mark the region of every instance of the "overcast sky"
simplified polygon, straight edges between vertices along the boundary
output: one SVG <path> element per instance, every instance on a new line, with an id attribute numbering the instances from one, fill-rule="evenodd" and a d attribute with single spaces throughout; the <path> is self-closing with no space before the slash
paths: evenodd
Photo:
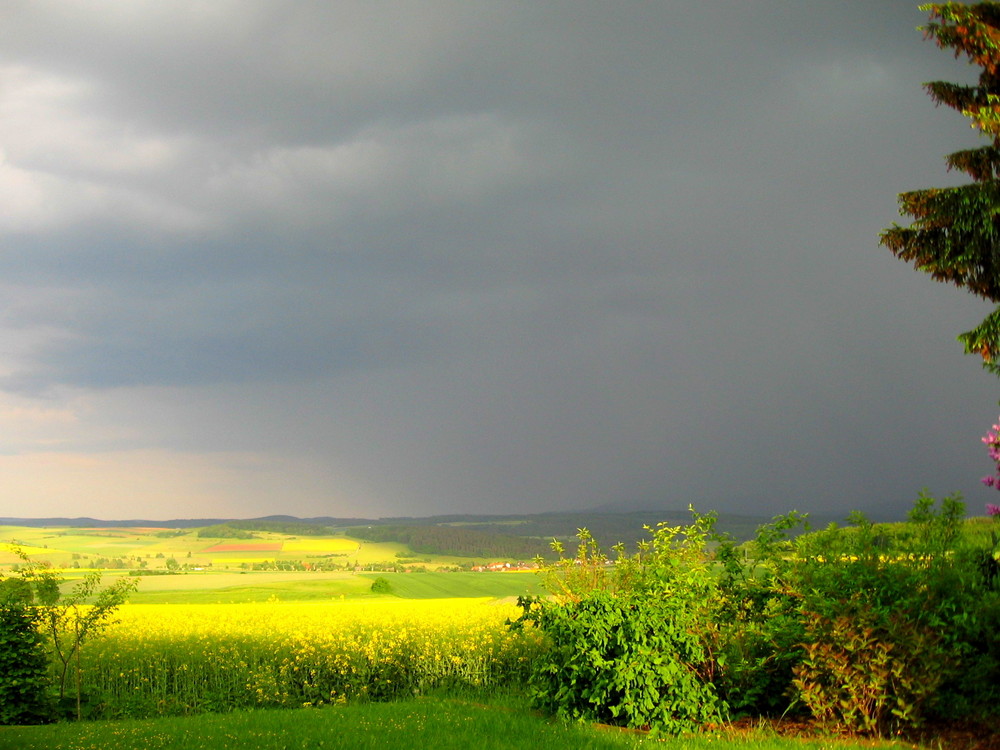
<path id="1" fill-rule="evenodd" d="M 978 143 L 965 118 L 930 101 L 921 82 L 972 80 L 976 71 L 922 38 L 916 0 L 782 0 L 301 2 L 3 1 L 0 10 L 0 516 L 93 516 L 102 518 L 251 517 L 277 513 L 369 517 L 467 512 L 497 514 L 615 506 L 748 512 L 905 511 L 923 486 L 938 496 L 960 490 L 975 514 L 998 496 L 978 483 L 992 468 L 980 438 L 997 418 L 1000 383 L 955 341 L 992 307 L 913 270 L 878 245 L 878 232 L 898 219 L 897 192 L 962 182 L 945 169 L 943 155 Z"/>

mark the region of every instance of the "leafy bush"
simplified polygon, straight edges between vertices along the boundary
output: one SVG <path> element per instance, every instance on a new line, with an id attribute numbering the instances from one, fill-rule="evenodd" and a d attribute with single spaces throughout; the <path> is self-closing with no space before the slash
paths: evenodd
<path id="1" fill-rule="evenodd" d="M 761 526 L 751 543 L 737 547 L 731 539 L 717 536 L 716 561 L 720 567 L 718 583 L 722 601 L 718 620 L 721 632 L 721 648 L 720 668 L 715 680 L 717 689 L 735 716 L 784 716 L 797 706 L 793 685 L 793 669 L 802 660 L 805 634 L 797 597 L 792 595 L 785 580 L 786 569 L 794 554 L 793 534 L 807 526 L 805 516 L 793 511 Z"/>
<path id="2" fill-rule="evenodd" d="M 737 617 L 721 618 L 720 623 L 721 635 L 719 669 L 715 679 L 715 684 L 721 698 L 727 703 L 733 716 L 783 716 L 794 710 L 797 702 L 793 686 L 793 670 L 801 662 L 804 653 L 805 629 L 794 600 L 787 596 L 776 594 L 767 599 L 758 611 L 740 613 Z"/>
<path id="3" fill-rule="evenodd" d="M 536 706 L 566 718 L 596 721 L 675 734 L 721 719 L 727 709 L 718 696 L 712 679 L 717 670 L 716 581 L 705 545 L 715 517 L 698 517 L 688 528 L 657 526 L 651 542 L 644 543 L 636 555 L 626 558 L 618 547 L 618 560 L 611 564 L 585 530 L 580 533 L 580 547 L 575 558 L 563 558 L 548 578 L 548 589 L 558 595 L 555 599 L 522 598 L 519 602 L 524 612 L 518 624 L 533 622 L 544 634 L 550 648 L 535 662 L 528 689 Z"/>
<path id="4" fill-rule="evenodd" d="M 952 706 L 976 715 L 990 710 L 1000 672 L 989 628 L 1000 622 L 1000 610 L 989 565 L 983 565 L 983 549 L 971 548 L 961 533 L 964 506 L 958 494 L 944 498 L 936 508 L 936 500 L 921 492 L 907 524 L 889 529 L 871 523 L 860 514 L 852 514 L 850 528 L 831 528 L 801 537 L 784 573 L 785 586 L 798 600 L 802 620 L 806 627 L 806 658 L 796 669 L 796 685 L 801 699 L 816 717 L 853 730 L 875 733 L 913 729 Z"/>
<path id="5" fill-rule="evenodd" d="M 4 587 L 7 591 L 0 592 L 0 724 L 30 724 L 45 723 L 51 719 L 51 708 L 48 701 L 48 661 L 39 627 L 40 616 L 34 608 L 17 597 L 6 596 L 13 587 Z M 4 583 L 16 583 L 18 579 L 7 579 Z"/>
<path id="6" fill-rule="evenodd" d="M 943 679 L 945 667 L 935 634 L 927 628 L 918 626 L 909 617 L 897 615 L 884 620 L 878 612 L 861 605 L 835 618 L 813 613 L 807 617 L 805 658 L 795 669 L 795 683 L 803 701 L 818 720 L 857 732 L 880 735 L 917 727 L 922 723 L 926 707 L 934 698 Z"/>
<path id="7" fill-rule="evenodd" d="M 944 719 L 963 719 L 974 715 L 984 720 L 1000 714 L 1000 640 L 996 637 L 1000 629 L 1000 592 L 994 590 L 985 592 L 961 613 L 952 619 L 952 625 L 960 644 L 957 649 L 960 667 L 947 674 L 940 687 L 940 700 L 934 705 L 934 715 Z"/>
<path id="8" fill-rule="evenodd" d="M 858 512 L 851 515 L 848 526 L 809 532 L 805 517 L 793 512 L 761 527 L 754 541 L 740 546 L 713 533 L 713 517 L 698 517 L 689 528 L 656 527 L 653 540 L 629 558 L 620 546 L 613 564 L 584 529 L 575 557 L 564 558 L 548 572 L 549 600 L 523 599 L 520 623 L 534 622 L 544 634 L 549 649 L 535 667 L 529 688 L 537 706 L 561 716 L 679 732 L 725 715 L 778 715 L 802 709 L 835 728 L 874 734 L 909 731 L 934 718 L 986 718 L 1000 706 L 1000 590 L 994 538 L 965 532 L 963 503 L 957 494 L 938 501 L 921 492 L 906 524 L 875 525 Z M 709 555 L 707 540 L 718 543 Z"/>

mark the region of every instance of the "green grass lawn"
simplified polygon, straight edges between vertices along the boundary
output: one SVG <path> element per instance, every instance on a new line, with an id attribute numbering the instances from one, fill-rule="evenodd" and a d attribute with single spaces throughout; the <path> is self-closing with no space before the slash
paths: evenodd
<path id="1" fill-rule="evenodd" d="M 274 601 L 287 602 L 328 601 L 332 599 L 370 596 L 370 581 L 342 582 L 337 581 L 273 582 L 261 581 L 257 576 L 251 576 L 251 581 L 257 578 L 256 582 L 241 586 L 179 590 L 140 591 L 130 597 L 130 603 L 141 604 L 235 604 Z"/>
<path id="2" fill-rule="evenodd" d="M 546 719 L 529 710 L 519 698 L 477 701 L 440 698 L 420 698 L 401 702 L 361 704 L 313 709 L 257 711 L 145 720 L 70 723 L 33 727 L 0 727 L 0 750 L 291 750 L 311 748 L 355 750 L 535 750 L 610 750 L 647 746 L 699 750 L 723 750 L 739 748 L 750 750 L 802 750 L 905 747 L 895 743 L 853 743 L 846 741 L 780 739 L 762 732 L 736 737 L 724 734 L 694 736 L 657 741 L 638 733 Z"/>
<path id="3" fill-rule="evenodd" d="M 462 598 L 490 598 L 507 599 L 521 595 L 542 593 L 540 578 L 531 572 L 517 573 L 430 572 L 416 573 L 358 573 L 337 571 L 333 572 L 206 572 L 143 577 L 138 590 L 128 598 L 132 604 L 218 604 L 275 601 L 289 602 L 376 597 L 371 591 L 371 585 L 379 576 L 389 581 L 393 591 L 387 595 L 407 599 Z M 109 585 L 117 577 L 108 573 L 103 580 Z"/>
<path id="4" fill-rule="evenodd" d="M 533 571 L 500 573 L 486 572 L 366 573 L 362 575 L 372 581 L 380 577 L 388 581 L 392 587 L 392 594 L 407 599 L 459 598 L 468 597 L 476 598 L 485 597 L 503 598 L 542 593 L 540 578 Z"/>
<path id="5" fill-rule="evenodd" d="M 287 601 L 327 601 L 344 597 L 370 596 L 371 579 L 346 572 L 265 572 L 215 572 L 183 573 L 176 575 L 143 577 L 136 593 L 130 596 L 129 601 L 138 604 L 203 604 L 261 602 L 270 600 Z M 113 580 L 111 576 L 106 576 L 108 583 Z"/>

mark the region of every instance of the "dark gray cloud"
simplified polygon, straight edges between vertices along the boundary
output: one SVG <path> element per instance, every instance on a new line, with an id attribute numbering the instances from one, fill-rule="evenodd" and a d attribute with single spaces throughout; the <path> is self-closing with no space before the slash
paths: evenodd
<path id="1" fill-rule="evenodd" d="M 224 3 L 9 3 L 0 32 L 0 190 L 5 195 L 0 258 L 0 379 L 13 432 L 30 417 L 32 429 L 0 442 L 14 472 L 19 456 L 104 456 L 141 487 L 143 466 L 119 457 L 139 451 L 216 469 L 209 490 L 179 476 L 176 494 L 197 493 L 202 511 L 358 515 L 539 510 L 613 503 L 762 511 L 903 508 L 925 484 L 934 492 L 965 491 L 974 509 L 988 496 L 976 480 L 990 468 L 977 439 L 993 419 L 996 385 L 953 340 L 986 312 L 978 301 L 912 273 L 877 246 L 878 231 L 896 218 L 895 193 L 958 179 L 944 172 L 942 155 L 976 142 L 960 116 L 934 107 L 919 86 L 928 79 L 967 80 L 974 72 L 919 37 L 922 15 L 911 2 L 713 2 L 698 3 Z M 51 503 L 52 513 L 102 515 L 83 491 Z M 255 493 L 234 470 L 271 475 Z M 172 515 L 161 494 L 151 493 L 152 515 Z"/>

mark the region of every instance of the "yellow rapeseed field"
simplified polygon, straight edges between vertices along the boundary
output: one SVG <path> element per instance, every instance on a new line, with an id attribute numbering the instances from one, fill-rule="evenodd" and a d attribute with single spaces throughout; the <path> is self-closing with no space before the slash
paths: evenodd
<path id="1" fill-rule="evenodd" d="M 382 699 L 414 694 L 437 687 L 492 687 L 523 680 L 538 643 L 534 632 L 511 634 L 504 621 L 517 615 L 517 608 L 487 599 L 457 599 L 449 600 L 349 600 L 331 603 L 271 603 L 200 605 L 126 605 L 119 612 L 119 622 L 87 646 L 84 655 L 84 688 L 102 716 L 139 716 L 259 706 L 303 706 L 359 699 Z"/>
<path id="2" fill-rule="evenodd" d="M 18 551 L 30 556 L 33 555 L 39 555 L 64 552 L 62 550 L 23 544 L 15 544 L 4 542 L 0 544 L 0 553 L 11 556 L 16 560 L 16 555 Z"/>
<path id="3" fill-rule="evenodd" d="M 342 553 L 356 551 L 359 546 L 358 542 L 342 538 L 329 538 L 325 539 L 301 539 L 284 541 L 282 548 L 282 552 Z"/>

